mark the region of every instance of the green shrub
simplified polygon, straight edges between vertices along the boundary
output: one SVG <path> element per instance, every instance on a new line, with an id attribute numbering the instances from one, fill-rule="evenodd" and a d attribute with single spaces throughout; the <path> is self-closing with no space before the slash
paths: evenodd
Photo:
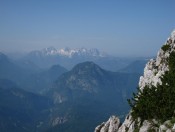
<path id="1" fill-rule="evenodd" d="M 129 128 L 130 127 L 125 127 L 125 131 L 128 132 Z"/>
<path id="2" fill-rule="evenodd" d="M 170 47 L 170 45 L 166 45 L 168 44 L 164 45 L 163 45 L 161 49 L 164 51 L 167 51 Z"/>
<path id="3" fill-rule="evenodd" d="M 139 132 L 139 128 L 135 128 L 137 129 L 134 129 L 134 132 Z"/>
<path id="4" fill-rule="evenodd" d="M 152 128 L 151 128 L 147 131 L 150 132 L 156 132 L 156 130 Z"/>
<path id="5" fill-rule="evenodd" d="M 128 102 L 132 109 L 131 116 L 132 114 L 133 120 L 135 120 L 140 117 L 142 123 L 144 120 L 148 120 L 155 119 L 161 122 L 163 122 L 169 119 L 173 116 L 175 108 L 175 64 L 175 52 L 172 52 L 168 60 L 169 67 L 169 71 L 165 73 L 163 77 L 161 78 L 162 84 L 163 85 L 159 85 L 158 83 L 157 87 L 153 86 L 152 85 L 150 89 L 147 85 L 142 92 L 139 88 L 137 92 L 138 93 L 133 93 L 133 98 L 129 99 Z"/>

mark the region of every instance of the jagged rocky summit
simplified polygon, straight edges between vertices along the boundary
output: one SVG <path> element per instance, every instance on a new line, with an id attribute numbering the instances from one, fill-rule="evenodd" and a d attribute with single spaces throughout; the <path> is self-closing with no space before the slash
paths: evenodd
<path id="1" fill-rule="evenodd" d="M 128 115 L 126 117 L 122 125 L 120 122 L 119 118 L 115 116 L 111 116 L 108 121 L 103 123 L 95 128 L 95 132 L 175 132 L 175 100 L 171 100 L 175 98 L 175 94 L 173 93 L 175 88 L 175 29 L 171 34 L 171 36 L 167 39 L 166 43 L 162 46 L 157 55 L 156 59 L 151 59 L 146 65 L 144 69 L 144 75 L 140 77 L 138 93 L 137 95 L 134 95 L 135 99 L 134 98 L 134 103 L 130 103 L 132 108 Z M 152 101 L 154 102 L 158 101 L 156 105 L 150 107 L 151 103 L 151 102 L 148 102 L 148 104 L 141 108 L 143 113 L 139 114 L 140 110 L 136 107 L 139 107 L 141 101 L 140 100 L 144 101 L 144 99 L 148 99 L 149 100 L 148 98 L 155 100 L 157 101 Z M 150 108 L 155 109 L 155 114 L 154 112 L 151 116 L 152 109 L 151 111 Z M 169 93 L 167 96 L 167 91 L 171 91 Z M 159 108 L 161 103 L 163 107 Z M 155 95 L 155 98 L 151 97 Z M 162 93 L 160 92 L 162 89 Z M 150 115 L 149 113 L 148 111 L 150 111 Z"/>
<path id="2" fill-rule="evenodd" d="M 62 56 L 66 57 L 71 58 L 75 56 L 86 56 L 101 57 L 106 57 L 107 55 L 107 54 L 103 52 L 98 50 L 99 49 L 94 49 L 78 48 L 74 49 L 68 48 L 57 49 L 53 47 L 48 47 L 50 48 L 46 48 L 42 50 L 36 51 L 32 51 L 31 54 L 34 54 L 38 56 Z"/>

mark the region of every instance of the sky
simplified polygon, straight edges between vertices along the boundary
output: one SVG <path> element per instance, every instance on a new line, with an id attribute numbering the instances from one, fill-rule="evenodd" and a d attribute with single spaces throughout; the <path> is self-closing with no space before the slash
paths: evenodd
<path id="1" fill-rule="evenodd" d="M 52 46 L 59 49 L 67 47 L 74 48 L 96 48 L 109 54 L 117 56 L 155 56 L 162 45 L 163 45 L 167 38 L 175 27 L 175 12 L 174 10 L 175 0 L 0 0 L 0 52 L 28 52 L 34 50 L 38 50 Z"/>

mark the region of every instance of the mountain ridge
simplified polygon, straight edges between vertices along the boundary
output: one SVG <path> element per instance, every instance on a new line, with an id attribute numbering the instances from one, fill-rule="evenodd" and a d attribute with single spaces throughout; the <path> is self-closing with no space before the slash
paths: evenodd
<path id="1" fill-rule="evenodd" d="M 34 54 L 44 56 L 62 56 L 66 57 L 71 58 L 75 56 L 87 56 L 102 57 L 106 57 L 107 55 L 106 53 L 102 52 L 97 49 L 93 48 L 92 49 L 82 48 L 75 48 L 73 49 L 69 48 L 65 48 L 57 49 L 53 47 L 48 47 L 50 48 L 45 48 L 41 50 L 32 51 L 31 54 Z"/>
<path id="2" fill-rule="evenodd" d="M 129 113 L 126 117 L 122 125 L 118 125 L 120 122 L 117 117 L 110 118 L 108 122 L 105 122 L 100 125 L 96 127 L 95 132 L 136 132 L 134 131 L 141 132 L 149 132 L 147 131 L 162 132 L 164 131 L 168 132 L 175 131 L 174 110 L 174 105 L 175 107 L 174 100 L 174 91 L 175 89 L 174 84 L 175 74 L 174 76 L 175 58 L 175 29 L 168 39 L 158 52 L 156 59 L 151 59 L 146 65 L 144 69 L 144 75 L 140 77 L 138 93 L 134 94 L 132 99 L 128 100 L 131 107 L 131 111 Z M 113 120 L 117 120 L 117 122 L 113 122 Z M 109 123 L 110 120 L 110 125 Z"/>
<path id="3" fill-rule="evenodd" d="M 130 96 L 132 90 L 130 89 L 135 89 L 139 75 L 139 74 L 120 73 L 107 71 L 103 69 L 96 64 L 92 62 L 85 62 L 76 65 L 72 70 L 62 74 L 57 80 L 48 93 L 47 97 L 48 96 L 53 99 L 56 106 L 53 113 L 58 113 L 58 108 L 71 109 L 70 111 L 64 110 L 66 111 L 61 111 L 62 115 L 58 116 L 61 113 L 54 115 L 52 120 L 55 120 L 60 117 L 67 119 L 63 124 L 54 124 L 54 127 L 50 130 L 65 131 L 71 132 L 73 130 L 76 131 L 92 131 L 94 126 L 101 120 L 105 118 L 109 115 L 114 112 L 123 115 L 128 109 L 127 105 L 126 98 Z M 92 126 L 87 129 L 87 121 Z M 83 125 L 79 126 L 75 126 L 75 122 Z M 117 94 L 119 96 L 114 96 Z M 72 130 L 70 130 L 70 125 Z M 83 129 L 86 127 L 86 130 Z"/>

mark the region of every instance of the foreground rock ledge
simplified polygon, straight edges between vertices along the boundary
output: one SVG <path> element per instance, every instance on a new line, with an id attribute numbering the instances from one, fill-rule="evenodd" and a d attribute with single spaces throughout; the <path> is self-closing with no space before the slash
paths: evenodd
<path id="1" fill-rule="evenodd" d="M 104 122 L 100 125 L 95 128 L 95 132 L 117 132 L 120 124 L 120 122 L 119 118 L 115 116 L 111 116 L 107 122 Z"/>

